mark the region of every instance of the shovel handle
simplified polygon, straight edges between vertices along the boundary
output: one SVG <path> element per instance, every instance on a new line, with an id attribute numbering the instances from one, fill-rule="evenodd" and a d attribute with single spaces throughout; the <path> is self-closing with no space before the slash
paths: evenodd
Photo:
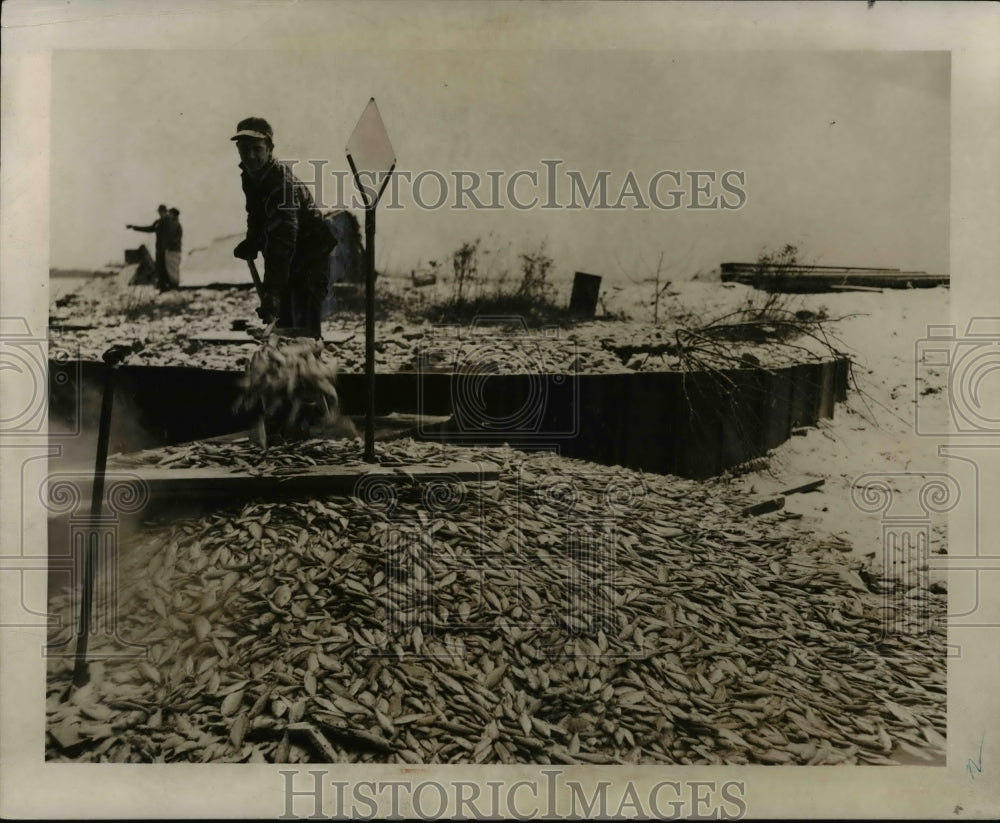
<path id="1" fill-rule="evenodd" d="M 263 301 L 263 285 L 256 266 L 254 260 L 246 260 L 259 298 Z"/>
<path id="2" fill-rule="evenodd" d="M 255 285 L 258 296 L 262 303 L 264 299 L 264 292 L 262 282 L 255 264 L 254 260 L 247 260 L 248 266 Z M 277 324 L 277 318 L 265 327 L 263 336 L 266 340 L 272 334 Z"/>

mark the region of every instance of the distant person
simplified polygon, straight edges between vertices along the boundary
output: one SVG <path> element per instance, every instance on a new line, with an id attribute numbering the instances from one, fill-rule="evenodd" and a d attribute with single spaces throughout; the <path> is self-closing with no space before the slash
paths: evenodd
<path id="1" fill-rule="evenodd" d="M 180 269 L 183 231 L 179 219 L 179 210 L 175 208 L 170 208 L 166 220 L 166 228 L 164 232 L 164 242 L 165 280 L 161 288 L 166 290 L 179 288 L 180 280 Z"/>
<path id="2" fill-rule="evenodd" d="M 162 290 L 167 280 L 166 265 L 164 251 L 164 234 L 167 229 L 168 209 L 163 203 L 156 208 L 160 217 L 148 226 L 139 226 L 131 224 L 127 224 L 126 228 L 142 232 L 155 233 L 155 254 L 154 273 L 156 286 Z"/>
<path id="3" fill-rule="evenodd" d="M 267 323 L 277 320 L 278 327 L 303 329 L 311 337 L 320 338 L 323 302 L 326 296 L 329 273 L 328 258 L 336 243 L 314 202 L 309 189 L 296 178 L 288 168 L 273 158 L 273 130 L 267 121 L 256 116 L 239 121 L 234 137 L 241 162 L 241 183 L 245 197 L 247 217 L 247 236 L 234 249 L 235 257 L 253 261 L 260 252 L 264 259 L 263 293 L 258 314 Z"/>

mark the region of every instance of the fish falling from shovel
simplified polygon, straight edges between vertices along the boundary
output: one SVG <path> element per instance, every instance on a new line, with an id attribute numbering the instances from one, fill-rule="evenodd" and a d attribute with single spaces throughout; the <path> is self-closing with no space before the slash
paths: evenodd
<path id="1" fill-rule="evenodd" d="M 319 435 L 355 437 L 357 433 L 350 418 L 341 414 L 339 399 L 335 385 L 338 369 L 336 360 L 328 356 L 322 341 L 303 338 L 281 338 L 270 330 L 259 349 L 253 354 L 239 383 L 241 393 L 234 408 L 238 412 L 256 412 L 256 420 L 249 434 L 252 439 L 266 449 L 269 441 L 296 441 Z"/>

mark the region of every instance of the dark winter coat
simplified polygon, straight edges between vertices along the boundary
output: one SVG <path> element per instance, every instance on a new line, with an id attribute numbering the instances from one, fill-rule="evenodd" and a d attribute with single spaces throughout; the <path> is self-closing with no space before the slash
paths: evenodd
<path id="1" fill-rule="evenodd" d="M 169 219 L 166 217 L 155 220 L 150 226 L 132 226 L 132 230 L 149 233 L 155 233 L 155 249 L 157 260 L 160 260 L 165 249 L 164 240 L 168 229 L 167 224 Z"/>
<path id="2" fill-rule="evenodd" d="M 179 252 L 182 250 L 182 237 L 183 231 L 178 219 L 172 216 L 169 216 L 160 220 L 162 229 L 162 242 L 164 251 Z"/>
<path id="3" fill-rule="evenodd" d="M 272 160 L 257 174 L 242 170 L 241 181 L 246 200 L 247 222 L 247 239 L 252 247 L 263 255 L 265 267 L 264 290 L 273 293 L 281 292 L 291 280 L 312 293 L 321 301 L 326 291 L 326 259 L 335 243 L 315 204 L 309 188 L 299 181 L 284 164 Z"/>

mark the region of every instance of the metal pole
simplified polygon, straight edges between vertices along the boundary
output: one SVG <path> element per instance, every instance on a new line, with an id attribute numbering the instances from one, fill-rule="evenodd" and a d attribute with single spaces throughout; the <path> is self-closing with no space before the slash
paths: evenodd
<path id="1" fill-rule="evenodd" d="M 376 202 L 366 209 L 365 224 L 366 246 L 366 367 L 367 401 L 364 460 L 368 463 L 375 463 L 374 438 L 375 391 L 375 339 L 375 254 L 374 250 L 375 238 L 375 214 Z"/>
<path id="2" fill-rule="evenodd" d="M 114 365 L 105 355 L 106 362 L 96 458 L 96 464 L 90 512 L 91 524 L 86 546 L 84 581 L 73 678 L 73 687 L 80 688 L 89 681 L 89 672 L 86 659 L 93 606 L 93 594 L 97 568 L 97 544 L 99 537 L 99 521 L 102 511 L 106 465 L 113 403 L 114 381 Z"/>
<path id="3" fill-rule="evenodd" d="M 376 463 L 374 446 L 375 430 L 374 418 L 375 414 L 375 240 L 376 221 L 375 211 L 382 194 L 395 167 L 394 160 L 377 192 L 371 192 L 363 185 L 359 171 L 349 150 L 347 158 L 358 189 L 365 201 L 365 258 L 366 280 L 365 367 L 367 390 L 364 461 L 368 463 Z"/>

